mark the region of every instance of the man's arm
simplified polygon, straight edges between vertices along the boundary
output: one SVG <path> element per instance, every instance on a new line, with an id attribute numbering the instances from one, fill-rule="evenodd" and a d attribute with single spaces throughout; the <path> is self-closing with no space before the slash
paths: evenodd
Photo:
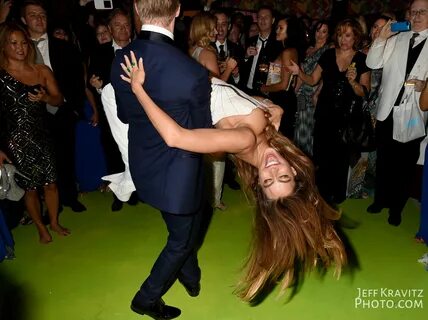
<path id="1" fill-rule="evenodd" d="M 384 67 L 385 62 L 389 60 L 390 57 L 394 50 L 397 37 L 395 36 L 396 32 L 392 32 L 390 26 L 393 21 L 389 20 L 382 29 L 380 33 L 378 38 L 374 41 L 369 50 L 367 56 L 366 60 L 366 64 L 369 68 L 374 69 L 379 69 Z"/>

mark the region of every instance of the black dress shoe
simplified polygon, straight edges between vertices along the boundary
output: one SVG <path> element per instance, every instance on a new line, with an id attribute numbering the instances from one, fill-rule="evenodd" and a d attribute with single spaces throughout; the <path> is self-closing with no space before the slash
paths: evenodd
<path id="1" fill-rule="evenodd" d="M 229 187 L 230 189 L 235 190 L 240 190 L 241 188 L 239 183 L 235 180 L 229 180 L 231 181 L 227 181 L 226 183 Z"/>
<path id="2" fill-rule="evenodd" d="M 366 211 L 373 214 L 380 213 L 384 207 L 383 205 L 382 207 L 382 205 L 375 202 L 373 202 L 369 207 L 368 206 Z"/>
<path id="3" fill-rule="evenodd" d="M 115 198 L 111 206 L 111 210 L 114 212 L 119 211 L 121 210 L 123 206 L 123 202 L 116 198 Z"/>
<path id="4" fill-rule="evenodd" d="M 196 285 L 189 285 L 184 283 L 180 281 L 181 284 L 183 285 L 187 292 L 189 296 L 193 297 L 197 297 L 199 295 L 201 288 L 199 281 Z"/>
<path id="5" fill-rule="evenodd" d="M 399 226 L 401 223 L 401 214 L 391 214 L 390 212 L 388 219 L 388 223 L 391 225 L 395 226 Z"/>
<path id="6" fill-rule="evenodd" d="M 181 310 L 175 307 L 166 305 L 162 299 L 161 299 L 152 305 L 147 307 L 140 306 L 133 300 L 131 304 L 131 310 L 141 315 L 147 315 L 151 317 L 156 320 L 162 320 L 173 319 L 177 317 L 181 314 Z"/>
<path id="7" fill-rule="evenodd" d="M 64 204 L 64 206 L 66 206 L 70 207 L 73 212 L 80 213 L 86 211 L 87 209 L 82 203 L 76 200 L 76 201 L 68 205 L 69 204 Z"/>
<path id="8" fill-rule="evenodd" d="M 137 192 L 133 191 L 130 197 L 130 198 L 127 202 L 128 204 L 133 206 L 138 204 L 139 200 L 137 193 Z"/>

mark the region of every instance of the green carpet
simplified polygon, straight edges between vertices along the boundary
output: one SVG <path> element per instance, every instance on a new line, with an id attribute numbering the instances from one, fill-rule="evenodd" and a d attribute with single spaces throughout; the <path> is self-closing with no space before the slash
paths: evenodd
<path id="1" fill-rule="evenodd" d="M 180 319 L 219 319 L 223 320 L 284 319 L 290 320 L 321 319 L 388 319 L 427 319 L 428 297 L 428 273 L 417 260 L 428 248 L 414 242 L 413 237 L 419 224 L 419 208 L 410 200 L 403 215 L 403 223 L 399 228 L 388 225 L 386 209 L 379 215 L 369 215 L 364 211 L 371 200 L 347 200 L 342 207 L 348 217 L 361 223 L 356 229 L 344 229 L 357 253 L 361 268 L 353 274 L 346 273 L 337 281 L 330 271 L 323 277 L 314 273 L 305 279 L 296 295 L 290 300 L 285 297 L 278 299 L 276 290 L 261 303 L 254 307 L 240 301 L 233 293 L 234 286 L 241 273 L 240 269 L 247 253 L 251 229 L 252 211 L 241 192 L 225 189 L 224 201 L 229 207 L 225 212 L 215 212 L 199 256 L 202 273 L 202 291 L 198 298 L 190 298 L 179 283 L 174 284 L 164 298 L 167 303 L 181 308 L 182 312 Z M 94 192 L 82 196 L 81 201 L 89 208 L 85 213 L 76 214 L 67 209 L 61 215 L 62 224 L 72 229 L 72 235 L 65 238 L 54 235 L 54 241 L 48 245 L 39 245 L 35 226 L 20 226 L 13 231 L 16 244 L 16 260 L 0 263 L 0 310 L 7 308 L 14 311 L 14 315 L 0 315 L 0 320 L 129 320 L 142 318 L 129 309 L 130 301 L 147 275 L 166 238 L 166 232 L 160 213 L 144 204 L 133 207 L 125 205 L 122 211 L 114 213 L 110 211 L 112 194 Z M 373 296 L 366 298 L 365 304 L 356 305 L 360 289 Z M 366 291 L 373 288 L 379 291 Z"/>

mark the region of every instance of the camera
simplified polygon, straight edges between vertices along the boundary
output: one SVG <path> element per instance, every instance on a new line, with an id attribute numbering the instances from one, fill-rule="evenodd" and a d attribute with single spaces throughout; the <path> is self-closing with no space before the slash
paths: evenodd
<path id="1" fill-rule="evenodd" d="M 112 0 L 94 0 L 95 9 L 102 10 L 106 10 L 113 9 L 113 5 Z"/>
<path id="2" fill-rule="evenodd" d="M 394 32 L 403 32 L 410 31 L 411 28 L 410 23 L 409 21 L 399 21 L 401 22 L 397 22 L 391 23 L 391 31 Z"/>

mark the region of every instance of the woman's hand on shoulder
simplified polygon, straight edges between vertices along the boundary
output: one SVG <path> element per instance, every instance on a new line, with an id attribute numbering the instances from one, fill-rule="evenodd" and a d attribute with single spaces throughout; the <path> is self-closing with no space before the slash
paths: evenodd
<path id="1" fill-rule="evenodd" d="M 121 67 L 125 74 L 122 74 L 121 77 L 126 82 L 130 83 L 133 90 L 136 88 L 140 87 L 144 84 L 145 80 L 145 72 L 143 63 L 143 59 L 140 57 L 137 64 L 137 59 L 133 51 L 130 51 L 130 57 L 124 55 L 125 63 L 121 63 Z"/>

